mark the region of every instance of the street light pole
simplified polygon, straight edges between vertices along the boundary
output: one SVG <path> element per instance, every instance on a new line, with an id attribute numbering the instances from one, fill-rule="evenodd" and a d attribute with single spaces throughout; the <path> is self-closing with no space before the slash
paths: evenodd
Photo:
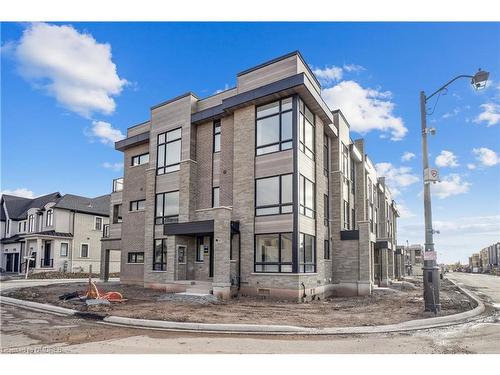
<path id="1" fill-rule="evenodd" d="M 424 207 L 425 229 L 424 259 L 423 274 L 425 311 L 432 311 L 437 314 L 441 309 L 439 294 L 439 269 L 437 265 L 436 255 L 434 247 L 433 237 L 434 231 L 432 227 L 431 192 L 429 187 L 432 180 L 429 171 L 428 149 L 427 134 L 434 134 L 434 129 L 427 129 L 427 112 L 426 107 L 427 101 L 437 94 L 444 92 L 449 85 L 460 78 L 471 78 L 471 83 L 476 90 L 485 87 L 489 73 L 480 69 L 475 75 L 460 75 L 455 77 L 430 95 L 426 96 L 423 90 L 420 93 L 420 103 L 422 143 L 423 178 L 424 188 Z"/>
<path id="2" fill-rule="evenodd" d="M 427 100 L 424 91 L 420 91 L 420 98 L 421 123 L 422 137 L 422 152 L 423 170 L 424 192 L 424 206 L 425 228 L 424 263 L 423 271 L 425 311 L 432 311 L 436 313 L 440 311 L 441 307 L 439 297 L 439 270 L 434 256 L 429 256 L 426 254 L 434 255 L 434 249 L 432 219 L 430 182 L 426 180 L 429 168 L 428 153 L 427 136 L 428 132 L 427 125 L 427 121 L 426 104 Z"/>

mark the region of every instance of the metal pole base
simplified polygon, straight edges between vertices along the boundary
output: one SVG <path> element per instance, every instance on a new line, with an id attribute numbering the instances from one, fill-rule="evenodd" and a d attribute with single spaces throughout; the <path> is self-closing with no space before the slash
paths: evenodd
<path id="1" fill-rule="evenodd" d="M 439 287 L 440 282 L 439 271 L 439 267 L 432 265 L 424 265 L 423 269 L 424 283 L 424 293 L 425 311 L 431 311 L 437 313 L 441 311 L 441 307 L 439 293 Z"/>

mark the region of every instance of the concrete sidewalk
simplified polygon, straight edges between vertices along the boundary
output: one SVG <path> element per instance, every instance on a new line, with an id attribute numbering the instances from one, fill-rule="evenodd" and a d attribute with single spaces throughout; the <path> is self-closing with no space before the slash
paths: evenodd
<path id="1" fill-rule="evenodd" d="M 482 314 L 485 310 L 484 304 L 476 295 L 462 287 L 458 286 L 462 291 L 479 304 L 472 310 L 453 315 L 415 320 L 396 324 L 373 326 L 343 327 L 312 328 L 296 326 L 280 325 L 232 324 L 196 323 L 137 319 L 114 316 L 108 316 L 102 319 L 103 323 L 133 328 L 140 328 L 161 330 L 195 332 L 214 333 L 262 334 L 277 335 L 339 335 L 385 333 L 411 331 L 441 327 L 464 323 Z M 0 302 L 18 307 L 68 316 L 75 315 L 83 316 L 81 312 L 56 306 L 11 298 L 1 296 Z"/>

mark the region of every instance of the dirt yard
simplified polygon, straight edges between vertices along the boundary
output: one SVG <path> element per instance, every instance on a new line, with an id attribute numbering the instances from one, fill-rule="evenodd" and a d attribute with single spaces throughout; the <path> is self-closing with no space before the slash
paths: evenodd
<path id="1" fill-rule="evenodd" d="M 305 303 L 284 302 L 246 297 L 242 297 L 223 302 L 167 301 L 158 301 L 166 295 L 162 291 L 147 289 L 138 286 L 115 284 L 97 284 L 101 292 L 118 291 L 129 301 L 121 303 L 114 303 L 110 306 L 89 306 L 78 300 L 60 301 L 57 296 L 70 292 L 86 290 L 86 283 L 65 285 L 58 284 L 40 287 L 34 287 L 5 292 L 6 296 L 27 300 L 51 304 L 74 309 L 84 312 L 92 312 L 101 316 L 111 315 L 145 319 L 152 319 L 185 322 L 271 324 L 294 325 L 310 327 L 347 326 L 365 326 L 389 324 L 435 316 L 424 312 L 421 285 L 416 284 L 416 289 L 409 286 L 402 288 L 400 284 L 389 288 L 376 289 L 370 297 L 329 298 Z M 465 311 L 475 307 L 473 302 L 449 281 L 445 279 L 441 285 L 441 295 L 442 311 L 440 315 L 449 315 Z"/>

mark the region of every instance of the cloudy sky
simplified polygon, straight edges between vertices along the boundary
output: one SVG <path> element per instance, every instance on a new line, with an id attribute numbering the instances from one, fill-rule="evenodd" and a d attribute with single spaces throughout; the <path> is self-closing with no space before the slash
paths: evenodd
<path id="1" fill-rule="evenodd" d="M 150 106 L 190 90 L 202 97 L 235 85 L 236 74 L 244 69 L 294 50 L 300 50 L 323 85 L 323 97 L 332 110 L 340 108 L 351 124 L 352 138 L 366 137 L 368 153 L 380 172 L 386 175 L 402 214 L 399 224 L 399 243 L 422 243 L 423 239 L 420 119 L 418 98 L 420 89 L 430 93 L 457 74 L 474 74 L 479 67 L 491 72 L 489 86 L 481 91 L 474 91 L 465 79 L 455 82 L 447 92 L 429 103 L 428 123 L 438 131 L 430 140 L 431 163 L 440 169 L 442 182 L 432 186 L 434 227 L 441 232 L 435 239 L 440 262 L 465 261 L 470 253 L 500 239 L 500 44 L 499 24 L 457 23 L 430 24 L 346 23 L 215 24 L 117 23 L 2 23 L 1 28 L 1 123 L 2 192 L 34 197 L 54 191 L 92 196 L 108 193 L 111 189 L 111 180 L 122 175 L 122 154 L 113 150 L 113 143 L 123 137 L 127 127 L 148 119 Z"/>

